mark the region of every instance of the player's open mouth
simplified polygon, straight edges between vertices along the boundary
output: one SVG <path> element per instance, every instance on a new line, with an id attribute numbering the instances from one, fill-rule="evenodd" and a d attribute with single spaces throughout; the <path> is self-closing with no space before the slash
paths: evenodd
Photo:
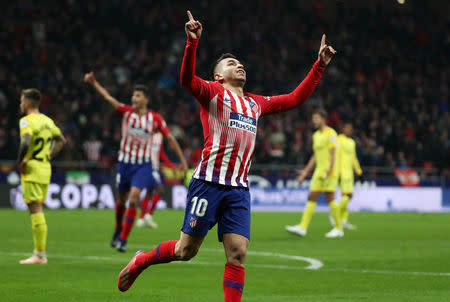
<path id="1" fill-rule="evenodd" d="M 240 74 L 245 75 L 245 71 L 243 70 L 238 70 L 237 73 Z"/>

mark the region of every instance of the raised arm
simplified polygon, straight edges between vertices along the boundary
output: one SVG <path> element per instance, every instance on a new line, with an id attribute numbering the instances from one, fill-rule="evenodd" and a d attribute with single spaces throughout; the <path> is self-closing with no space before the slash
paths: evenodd
<path id="1" fill-rule="evenodd" d="M 108 92 L 96 79 L 93 72 L 92 71 L 89 73 L 85 74 L 84 78 L 84 82 L 88 83 L 89 84 L 101 95 L 103 99 L 109 103 L 116 111 L 117 109 L 121 103 L 109 94 Z"/>
<path id="2" fill-rule="evenodd" d="M 207 106 L 208 103 L 213 92 L 212 84 L 207 82 L 195 75 L 196 53 L 198 44 L 202 31 L 202 24 L 194 19 L 190 11 L 187 12 L 189 20 L 185 25 L 185 29 L 187 37 L 187 42 L 183 59 L 180 77 L 181 85 L 195 97 L 202 105 Z"/>
<path id="3" fill-rule="evenodd" d="M 309 97 L 317 85 L 326 66 L 330 63 L 332 56 L 337 52 L 330 46 L 326 45 L 325 41 L 326 37 L 324 34 L 322 37 L 320 48 L 318 54 L 318 59 L 314 64 L 307 76 L 298 86 L 295 90 L 288 94 L 264 98 L 260 100 L 262 112 L 262 115 L 277 113 L 289 110 L 302 105 Z"/>

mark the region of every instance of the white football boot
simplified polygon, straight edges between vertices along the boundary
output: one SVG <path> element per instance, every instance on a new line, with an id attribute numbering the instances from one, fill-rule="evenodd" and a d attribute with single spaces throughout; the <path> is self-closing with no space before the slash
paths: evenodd
<path id="1" fill-rule="evenodd" d="M 145 226 L 145 222 L 143 218 L 139 218 L 136 223 L 136 226 L 140 228 L 144 227 Z"/>
<path id="2" fill-rule="evenodd" d="M 151 215 L 148 213 L 146 213 L 144 217 L 145 223 L 148 226 L 155 229 L 159 227 L 158 226 L 157 224 L 153 219 L 152 215 Z"/>
<path id="3" fill-rule="evenodd" d="M 354 230 L 358 229 L 356 228 L 358 227 L 354 225 L 349 223 L 346 221 L 342 221 L 342 224 L 341 222 L 343 229 Z"/>
<path id="4" fill-rule="evenodd" d="M 293 226 L 286 226 L 285 228 L 288 232 L 304 237 L 302 236 L 306 236 L 307 232 L 308 231 L 300 227 L 300 225 L 295 225 Z"/>
<path id="5" fill-rule="evenodd" d="M 326 233 L 325 236 L 327 238 L 334 238 L 343 237 L 344 235 L 344 234 L 343 230 L 340 230 L 336 228 L 333 228 L 330 232 Z"/>

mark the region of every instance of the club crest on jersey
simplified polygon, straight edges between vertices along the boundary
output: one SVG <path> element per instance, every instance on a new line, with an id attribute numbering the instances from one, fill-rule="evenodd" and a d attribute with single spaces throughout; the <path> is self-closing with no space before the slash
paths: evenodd
<path id="1" fill-rule="evenodd" d="M 257 103 L 253 100 L 251 100 L 250 99 L 249 104 L 253 112 L 258 113 L 258 107 Z"/>
<path id="2" fill-rule="evenodd" d="M 192 228 L 196 227 L 197 223 L 198 220 L 195 218 L 191 217 L 190 220 L 189 224 L 191 228 Z"/>
<path id="3" fill-rule="evenodd" d="M 243 114 L 235 112 L 231 112 L 230 115 L 229 123 L 229 127 L 243 130 L 256 134 L 257 124 L 257 122 L 255 118 L 247 116 Z"/>

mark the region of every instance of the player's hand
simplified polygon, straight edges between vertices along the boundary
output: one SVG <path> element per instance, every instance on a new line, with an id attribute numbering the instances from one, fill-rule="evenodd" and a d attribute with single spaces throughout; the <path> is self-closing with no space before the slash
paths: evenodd
<path id="1" fill-rule="evenodd" d="M 84 76 L 84 82 L 85 82 L 92 85 L 96 80 L 96 79 L 93 72 L 91 71 L 90 73 L 86 73 Z"/>
<path id="2" fill-rule="evenodd" d="M 326 174 L 321 177 L 321 180 L 324 181 L 328 178 L 329 178 L 330 174 L 331 174 L 331 170 L 329 170 Z"/>
<path id="3" fill-rule="evenodd" d="M 18 166 L 18 169 L 21 174 L 26 174 L 26 165 L 28 160 L 25 159 L 21 161 Z"/>
<path id="4" fill-rule="evenodd" d="M 297 174 L 296 181 L 300 183 L 305 179 L 308 173 L 307 172 L 304 168 L 303 170 L 297 170 Z"/>
<path id="5" fill-rule="evenodd" d="M 190 11 L 188 9 L 187 13 L 189 20 L 185 25 L 185 30 L 188 38 L 194 39 L 198 39 L 201 37 L 202 31 L 202 24 L 198 21 L 194 20 L 194 19 Z"/>
<path id="6" fill-rule="evenodd" d="M 334 50 L 332 46 L 326 45 L 325 39 L 326 41 L 326 36 L 327 35 L 323 34 L 318 55 L 318 59 L 321 64 L 324 65 L 328 65 L 330 62 L 334 54 L 335 55 L 337 53 L 336 50 Z"/>

